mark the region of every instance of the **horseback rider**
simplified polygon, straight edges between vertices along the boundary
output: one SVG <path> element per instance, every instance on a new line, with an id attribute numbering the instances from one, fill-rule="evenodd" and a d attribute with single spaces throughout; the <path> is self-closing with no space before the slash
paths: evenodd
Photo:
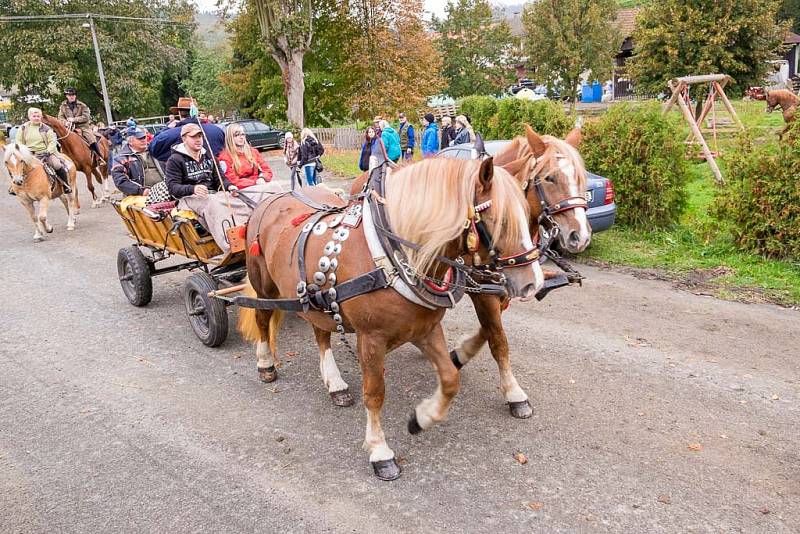
<path id="1" fill-rule="evenodd" d="M 16 142 L 27 146 L 39 160 L 49 165 L 55 172 L 63 187 L 65 193 L 72 193 L 69 185 L 68 172 L 64 162 L 59 156 L 56 132 L 42 121 L 42 110 L 34 107 L 28 109 L 28 114 L 29 121 L 23 124 L 17 132 Z"/>
<path id="2" fill-rule="evenodd" d="M 88 106 L 77 99 L 77 93 L 75 88 L 69 87 L 64 90 L 66 100 L 61 103 L 58 113 L 58 119 L 62 121 L 68 128 L 73 127 L 78 134 L 82 136 L 93 152 L 101 159 L 103 159 L 99 148 L 97 144 L 97 138 L 92 129 L 91 115 Z"/>

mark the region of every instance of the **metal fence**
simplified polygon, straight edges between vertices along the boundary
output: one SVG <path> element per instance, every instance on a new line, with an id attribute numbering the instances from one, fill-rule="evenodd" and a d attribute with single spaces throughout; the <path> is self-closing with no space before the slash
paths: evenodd
<path id="1" fill-rule="evenodd" d="M 364 141 L 365 134 L 363 130 L 358 130 L 354 128 L 314 128 L 312 129 L 319 142 L 326 146 L 342 150 L 360 149 Z M 415 127 L 415 145 L 417 151 L 421 145 L 422 126 Z"/>

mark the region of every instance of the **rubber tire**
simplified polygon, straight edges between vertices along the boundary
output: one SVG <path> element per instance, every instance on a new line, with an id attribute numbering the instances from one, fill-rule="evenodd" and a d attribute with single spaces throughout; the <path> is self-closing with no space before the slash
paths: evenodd
<path id="1" fill-rule="evenodd" d="M 278 139 L 278 144 L 276 148 L 281 149 L 285 146 L 285 133 L 284 135 L 280 135 Z"/>
<path id="2" fill-rule="evenodd" d="M 136 245 L 132 245 L 121 249 L 118 252 L 117 262 L 118 274 L 120 278 L 126 275 L 131 275 L 131 280 L 119 280 L 124 293 L 131 304 L 138 307 L 146 306 L 152 299 L 153 287 L 152 288 L 151 263 L 145 257 Z"/>
<path id="3" fill-rule="evenodd" d="M 211 347 L 216 347 L 220 345 L 226 340 L 228 333 L 228 317 L 226 307 L 222 300 L 207 296 L 208 293 L 218 289 L 217 283 L 207 274 L 203 272 L 192 274 L 185 282 L 183 292 L 185 305 L 189 322 L 196 336 L 201 340 L 204 345 Z M 192 315 L 193 310 L 202 307 L 202 315 Z"/>

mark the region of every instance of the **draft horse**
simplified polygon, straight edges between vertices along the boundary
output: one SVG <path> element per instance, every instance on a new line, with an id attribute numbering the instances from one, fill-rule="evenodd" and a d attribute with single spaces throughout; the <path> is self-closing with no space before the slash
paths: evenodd
<path id="1" fill-rule="evenodd" d="M 78 133 L 67 129 L 65 125 L 55 117 L 43 113 L 43 121 L 55 131 L 63 153 L 70 157 L 79 171 L 83 172 L 86 177 L 88 190 L 92 196 L 92 207 L 98 207 L 110 197 L 110 188 L 108 179 L 109 141 L 101 136 L 97 143 L 102 156 L 102 161 L 94 154 L 85 141 Z M 102 185 L 101 197 L 98 199 L 92 180 L 93 175 L 98 184 Z M 76 206 L 80 209 L 80 203 L 76 192 Z"/>
<path id="2" fill-rule="evenodd" d="M 494 164 L 502 167 L 514 176 L 525 195 L 529 210 L 531 236 L 548 232 L 550 238 L 554 232 L 562 249 L 571 253 L 581 252 L 590 244 L 591 230 L 586 214 L 587 204 L 585 199 L 586 173 L 582 159 L 577 150 L 581 138 L 580 129 L 573 129 L 564 141 L 550 136 L 539 136 L 527 125 L 526 135 L 515 139 L 501 152 L 494 157 Z M 511 369 L 508 341 L 502 325 L 501 314 L 509 305 L 508 298 L 494 295 L 470 293 L 481 327 L 476 333 L 463 339 L 459 347 L 451 352 L 452 361 L 460 369 L 473 358 L 487 342 L 499 369 L 501 390 L 512 416 L 519 418 L 531 417 L 533 409 L 524 390 L 520 387 Z"/>
<path id="3" fill-rule="evenodd" d="M 77 210 L 76 168 L 73 162 L 65 157 L 68 176 L 72 193 L 66 194 L 60 181 L 54 178 L 54 184 L 51 188 L 51 182 L 43 165 L 24 144 L 13 143 L 6 146 L 3 161 L 9 173 L 11 180 L 11 188 L 19 202 L 28 212 L 35 228 L 34 241 L 39 242 L 44 240 L 44 234 L 53 232 L 53 228 L 47 220 L 47 213 L 50 200 L 57 198 L 61 200 L 68 214 L 67 230 L 74 230 Z M 35 201 L 39 203 L 38 214 L 34 206 Z"/>
<path id="4" fill-rule="evenodd" d="M 795 114 L 800 103 L 800 98 L 791 91 L 786 89 L 772 90 L 767 92 L 766 99 L 767 106 L 766 111 L 770 113 L 777 107 L 781 108 L 784 120 L 786 125 L 779 135 L 780 139 L 788 129 L 790 124 L 795 120 Z"/>
<path id="5" fill-rule="evenodd" d="M 378 478 L 392 481 L 402 473 L 387 442 L 380 422 L 384 400 L 384 362 L 387 353 L 410 341 L 423 352 L 437 372 L 438 386 L 434 394 L 418 404 L 407 425 L 413 435 L 445 419 L 459 387 L 459 373 L 449 356 L 441 322 L 447 306 L 433 306 L 408 293 L 407 277 L 421 281 L 432 288 L 448 284 L 453 268 L 464 268 L 456 259 L 464 254 L 475 224 L 480 223 L 494 253 L 494 261 L 510 298 L 529 299 L 543 286 L 543 276 L 529 232 L 527 206 L 517 182 L 506 171 L 494 168 L 491 159 L 480 161 L 429 159 L 399 168 L 382 180 L 377 172 L 369 182 L 363 203 L 351 205 L 344 220 L 333 212 L 320 212 L 318 207 L 347 205 L 340 198 L 321 188 L 305 188 L 262 203 L 252 216 L 247 230 L 249 282 L 260 302 L 287 302 L 291 297 L 333 299 L 326 311 L 308 306 L 293 311 L 312 325 L 319 350 L 322 379 L 336 405 L 348 405 L 354 402 L 331 353 L 331 332 L 356 332 L 357 355 L 363 379 L 363 400 L 368 414 L 364 446 Z M 255 342 L 261 381 L 270 382 L 276 379 L 276 337 L 282 312 L 267 308 L 255 309 L 240 308 L 239 328 L 245 338 Z M 341 301 L 343 292 L 372 282 L 372 278 L 387 281 L 353 298 Z M 354 207 L 363 206 L 363 220 L 346 222 Z M 306 262 L 305 250 L 323 250 L 323 257 L 309 256 Z M 384 248 L 384 237 L 400 245 L 391 251 Z M 477 253 L 489 255 L 485 246 Z M 407 261 L 396 262 L 404 253 Z"/>

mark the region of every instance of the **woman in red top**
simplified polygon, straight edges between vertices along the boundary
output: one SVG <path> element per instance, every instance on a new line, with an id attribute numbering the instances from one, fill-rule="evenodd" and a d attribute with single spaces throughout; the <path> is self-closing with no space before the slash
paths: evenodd
<path id="1" fill-rule="evenodd" d="M 225 137 L 225 147 L 218 156 L 220 167 L 228 181 L 239 189 L 244 189 L 258 184 L 263 185 L 272 180 L 272 170 L 266 163 L 257 149 L 250 146 L 241 125 L 235 123 L 228 126 Z"/>

